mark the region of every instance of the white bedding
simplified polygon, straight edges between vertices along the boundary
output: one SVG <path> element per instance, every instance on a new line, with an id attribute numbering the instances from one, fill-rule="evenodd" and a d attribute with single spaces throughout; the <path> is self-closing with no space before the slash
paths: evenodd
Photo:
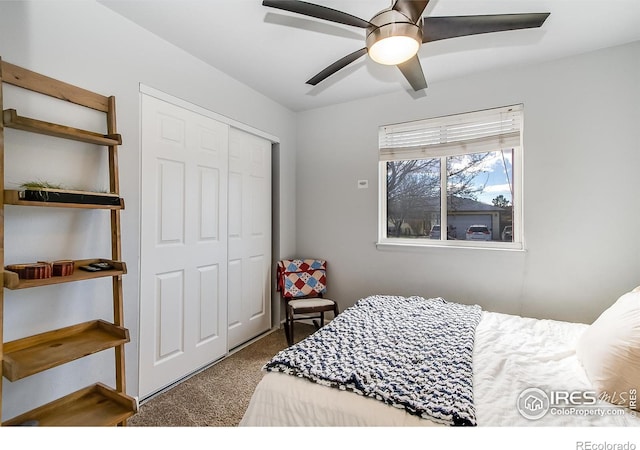
<path id="1" fill-rule="evenodd" d="M 640 426 L 640 414 L 599 400 L 595 407 L 579 406 L 572 410 L 563 409 L 570 414 L 554 414 L 558 409 L 552 406 L 546 416 L 536 420 L 526 419 L 520 414 L 516 405 L 521 392 L 529 388 L 538 388 L 545 392 L 558 391 L 591 391 L 591 386 L 575 353 L 576 341 L 588 325 L 548 320 L 540 320 L 484 311 L 477 329 L 473 356 L 474 394 L 478 426 Z M 436 423 L 418 417 L 374 399 L 363 397 L 352 392 L 326 387 L 301 378 L 277 372 L 270 372 L 265 374 L 255 391 L 240 426 L 440 426 Z"/>

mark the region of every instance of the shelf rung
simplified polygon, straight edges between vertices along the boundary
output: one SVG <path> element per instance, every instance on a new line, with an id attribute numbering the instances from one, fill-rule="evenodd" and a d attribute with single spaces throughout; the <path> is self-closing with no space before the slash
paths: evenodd
<path id="1" fill-rule="evenodd" d="M 120 198 L 118 204 L 114 205 L 90 203 L 72 203 L 52 201 L 41 201 L 27 200 L 20 198 L 20 190 L 10 190 L 8 189 L 4 191 L 4 204 L 22 206 L 51 207 L 85 209 L 101 209 L 120 210 L 124 209 L 124 199 Z M 86 192 L 87 196 L 100 194 L 92 192 Z"/>
<path id="2" fill-rule="evenodd" d="M 18 115 L 15 109 L 8 109 L 3 111 L 3 122 L 5 127 L 46 135 L 73 140 L 79 141 L 92 144 L 108 146 L 121 145 L 122 141 L 120 134 L 104 135 L 90 131 L 70 127 L 52 123 L 24 117 Z"/>
<path id="3" fill-rule="evenodd" d="M 74 270 L 73 274 L 66 276 L 58 276 L 40 279 L 20 279 L 17 273 L 4 269 L 4 287 L 14 290 L 57 284 L 121 275 L 128 273 L 124 262 L 95 258 L 94 259 L 74 260 Z M 109 262 L 113 267 L 113 269 L 93 272 L 88 272 L 79 268 L 97 262 Z"/>
<path id="4" fill-rule="evenodd" d="M 129 342 L 129 333 L 127 329 L 114 325 L 103 320 L 95 320 L 11 341 L 3 345 L 3 374 L 10 381 L 15 381 L 86 356 Z"/>
<path id="5" fill-rule="evenodd" d="M 101 383 L 96 384 L 80 390 L 28 412 L 20 415 L 2 423 L 3 426 L 17 426 L 29 421 L 34 421 L 39 426 L 114 426 L 125 421 L 137 412 L 136 400 L 125 394 L 116 391 Z"/>

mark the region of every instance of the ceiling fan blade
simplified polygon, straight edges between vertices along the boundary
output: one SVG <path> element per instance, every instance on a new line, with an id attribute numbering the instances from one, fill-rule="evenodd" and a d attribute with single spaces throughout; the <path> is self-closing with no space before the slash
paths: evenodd
<path id="1" fill-rule="evenodd" d="M 525 13 L 523 14 L 511 14 L 489 15 L 434 17 L 424 17 L 423 39 L 423 43 L 464 36 L 503 31 L 540 27 L 551 13 Z"/>
<path id="2" fill-rule="evenodd" d="M 323 70 L 306 82 L 306 83 L 314 86 L 336 72 L 345 67 L 367 53 L 367 48 L 365 47 L 354 52 L 346 56 L 335 62 Z"/>
<path id="3" fill-rule="evenodd" d="M 397 11 L 410 18 L 413 23 L 417 23 L 421 17 L 426 7 L 430 0 L 397 0 L 393 6 L 392 9 Z"/>
<path id="4" fill-rule="evenodd" d="M 397 65 L 397 66 L 415 91 L 418 91 L 427 88 L 427 83 L 419 59 L 416 54 L 414 57 L 403 63 Z"/>
<path id="5" fill-rule="evenodd" d="M 263 0 L 262 5 L 321 19 L 329 21 L 348 25 L 362 28 L 366 28 L 372 25 L 368 21 L 341 11 L 319 5 L 301 1 L 291 0 Z"/>

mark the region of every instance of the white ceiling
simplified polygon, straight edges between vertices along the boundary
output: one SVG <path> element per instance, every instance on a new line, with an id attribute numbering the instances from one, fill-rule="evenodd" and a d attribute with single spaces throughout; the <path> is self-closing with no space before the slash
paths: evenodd
<path id="1" fill-rule="evenodd" d="M 299 111 L 395 91 L 403 91 L 416 98 L 427 95 L 429 89 L 415 94 L 396 67 L 378 65 L 365 56 L 313 87 L 305 84 L 307 80 L 333 62 L 364 46 L 364 30 L 295 14 L 262 6 L 261 0 L 98 0 L 102 4 L 189 53 L 294 111 Z M 488 69 L 535 63 L 640 40 L 640 0 L 431 0 L 424 15 L 435 16 L 541 12 L 551 12 L 550 16 L 541 28 L 464 37 L 429 43 L 422 46 L 419 55 L 428 84 Z M 390 4 L 390 0 L 311 0 L 311 2 L 343 11 L 367 20 Z"/>

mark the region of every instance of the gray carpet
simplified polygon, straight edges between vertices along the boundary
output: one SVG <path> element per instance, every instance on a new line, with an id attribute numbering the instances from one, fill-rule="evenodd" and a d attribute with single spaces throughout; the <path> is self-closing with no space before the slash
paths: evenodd
<path id="1" fill-rule="evenodd" d="M 128 426 L 147 427 L 180 427 L 201 426 L 236 427 L 243 416 L 253 392 L 264 373 L 260 369 L 275 354 L 287 346 L 283 328 L 266 336 L 199 373 L 189 378 L 167 391 L 152 398 L 141 405 L 137 414 L 127 421 Z M 314 331 L 313 326 L 295 323 L 295 342 L 299 341 Z"/>

